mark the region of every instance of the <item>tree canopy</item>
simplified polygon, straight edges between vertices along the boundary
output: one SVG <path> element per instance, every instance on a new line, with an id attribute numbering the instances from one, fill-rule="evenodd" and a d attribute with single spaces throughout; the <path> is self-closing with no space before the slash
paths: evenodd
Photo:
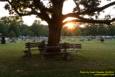
<path id="1" fill-rule="evenodd" d="M 37 16 L 49 23 L 50 23 L 50 22 L 54 16 L 52 15 L 55 15 L 55 19 L 57 16 L 57 18 L 61 18 L 61 20 L 63 20 L 68 17 L 76 17 L 77 19 L 73 21 L 85 22 L 100 23 L 107 23 L 107 24 L 115 20 L 114 18 L 109 20 L 104 21 L 100 20 L 92 20 L 92 18 L 84 18 L 84 15 L 92 16 L 96 15 L 94 16 L 96 17 L 100 14 L 98 13 L 109 7 L 113 5 L 115 5 L 115 1 L 112 1 L 112 2 L 102 6 L 99 6 L 102 0 L 73 0 L 76 5 L 76 6 L 73 10 L 73 12 L 65 15 L 62 14 L 63 6 L 63 5 L 66 0 L 0 0 L 1 1 L 7 1 L 8 3 L 7 5 L 6 3 L 5 9 L 8 9 L 11 15 L 12 14 L 14 13 L 20 15 L 18 16 L 32 15 L 32 14 Z"/>

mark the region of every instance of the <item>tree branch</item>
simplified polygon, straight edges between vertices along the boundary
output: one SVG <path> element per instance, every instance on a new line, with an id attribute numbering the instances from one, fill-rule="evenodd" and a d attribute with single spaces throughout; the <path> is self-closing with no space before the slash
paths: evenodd
<path id="1" fill-rule="evenodd" d="M 0 0 L 1 1 L 8 1 L 6 0 Z"/>
<path id="2" fill-rule="evenodd" d="M 48 22 L 49 22 L 50 18 L 49 17 L 48 12 L 51 12 L 50 9 L 46 8 L 40 0 L 33 0 L 33 5 L 34 3 L 35 8 L 41 10 L 39 11 L 41 12 L 36 15 L 38 16 L 42 19 Z"/>
<path id="3" fill-rule="evenodd" d="M 16 13 L 20 16 L 35 15 L 36 15 L 42 19 L 46 21 L 49 21 L 49 19 L 48 15 L 44 12 L 45 13 L 42 12 L 38 13 L 35 9 L 34 7 L 34 10 L 31 6 L 30 9 L 32 10 L 26 13 L 22 13 L 18 11 L 16 7 L 12 5 L 12 3 L 8 0 L 8 2 Z"/>
<path id="4" fill-rule="evenodd" d="M 67 17 L 71 17 L 78 18 L 79 16 L 79 14 L 73 13 L 69 13 L 67 14 L 66 14 L 62 16 L 62 20 L 66 19 Z"/>
<path id="5" fill-rule="evenodd" d="M 110 23 L 115 21 L 115 18 L 114 18 L 110 20 L 99 20 L 87 19 L 83 18 L 81 19 L 76 19 L 68 21 L 63 22 L 63 25 L 69 22 L 78 22 L 91 23 L 99 23 L 108 24 L 112 24 Z"/>
<path id="6" fill-rule="evenodd" d="M 27 13 L 22 13 L 18 12 L 17 8 L 13 6 L 11 2 L 8 0 L 7 1 L 11 6 L 16 13 L 20 16 L 24 16 L 34 14 L 36 13 L 33 11 L 31 11 Z"/>
<path id="7" fill-rule="evenodd" d="M 115 5 L 115 1 L 113 2 L 112 2 L 101 7 L 95 8 L 96 9 L 86 10 L 84 11 L 79 13 L 79 12 L 76 14 L 88 14 L 98 11 L 96 12 L 100 12 L 109 7 Z"/>
<path id="8" fill-rule="evenodd" d="M 79 3 L 76 2 L 76 0 L 73 0 L 77 7 L 78 13 L 80 13 L 80 10 Z"/>
<path id="9" fill-rule="evenodd" d="M 68 17 L 79 17 L 79 15 L 89 14 L 97 11 L 98 12 L 99 12 L 113 5 L 115 5 L 115 1 L 113 2 L 112 2 L 106 5 L 95 9 L 87 10 L 86 10 L 82 12 L 79 11 L 75 13 L 71 13 L 64 15 L 63 14 L 63 19 L 67 18 Z M 77 3 L 76 6 L 78 6 Z"/>

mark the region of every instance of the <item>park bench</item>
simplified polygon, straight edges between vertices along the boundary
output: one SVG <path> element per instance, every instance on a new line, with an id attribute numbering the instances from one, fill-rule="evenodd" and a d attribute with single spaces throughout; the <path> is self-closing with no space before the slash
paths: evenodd
<path id="1" fill-rule="evenodd" d="M 78 49 L 77 50 L 82 48 L 81 44 L 73 44 L 67 43 L 63 43 L 59 46 L 61 46 L 61 49 L 64 49 L 62 50 L 66 52 L 69 51 L 73 51 L 74 49 Z"/>
<path id="2" fill-rule="evenodd" d="M 36 47 L 39 51 L 39 42 L 35 43 L 27 42 L 29 43 L 25 43 L 25 46 L 26 50 L 24 50 L 25 56 L 27 56 L 31 57 L 31 53 L 32 49 L 36 49 Z"/>
<path id="3" fill-rule="evenodd" d="M 75 44 L 65 43 L 61 43 L 57 46 L 48 46 L 44 44 L 39 43 L 41 42 L 36 43 L 32 43 L 28 42 L 29 43 L 25 43 L 25 46 L 26 50 L 24 51 L 25 55 L 26 56 L 27 56 L 31 57 L 31 53 L 32 49 L 35 49 L 33 48 L 40 50 L 40 55 L 48 55 L 49 53 L 47 52 L 46 51 L 49 47 L 49 49 L 52 48 L 56 48 L 54 49 L 60 48 L 61 50 L 60 54 L 61 54 L 65 57 L 63 58 L 67 58 L 69 54 L 68 50 L 69 51 L 73 51 L 75 49 L 81 49 L 81 44 Z M 55 54 L 57 53 L 50 53 L 50 54 L 54 55 Z"/>

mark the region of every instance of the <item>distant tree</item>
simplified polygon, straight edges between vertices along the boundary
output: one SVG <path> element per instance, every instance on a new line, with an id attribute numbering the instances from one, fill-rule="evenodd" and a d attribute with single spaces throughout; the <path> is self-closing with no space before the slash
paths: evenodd
<path id="1" fill-rule="evenodd" d="M 108 35 L 108 31 L 107 26 L 109 25 L 102 24 L 98 24 L 97 27 L 97 35 Z"/>
<path id="2" fill-rule="evenodd" d="M 0 34 L 1 34 L 5 36 L 7 36 L 8 30 L 9 26 L 8 28 L 8 25 L 6 25 L 1 22 L 0 23 Z"/>
<path id="3" fill-rule="evenodd" d="M 108 28 L 108 35 L 115 36 L 115 25 L 113 24 L 114 25 L 109 25 Z"/>
<path id="4" fill-rule="evenodd" d="M 16 33 L 14 31 L 10 31 L 8 34 L 9 37 L 12 38 L 16 37 Z"/>
<path id="5" fill-rule="evenodd" d="M 41 27 L 39 35 L 42 36 L 48 36 L 48 26 L 42 25 L 39 26 Z"/>
<path id="6" fill-rule="evenodd" d="M 79 29 L 81 30 L 81 35 L 90 35 L 94 36 L 101 35 L 106 35 L 104 36 L 108 35 L 113 36 L 115 35 L 115 26 L 113 25 L 99 24 L 89 24 L 84 28 Z"/>
<path id="7" fill-rule="evenodd" d="M 30 28 L 33 33 L 33 36 L 40 36 L 40 32 L 41 26 L 40 28 L 40 23 L 38 23 L 35 21 Z"/>
<path id="8" fill-rule="evenodd" d="M 1 41 L 0 39 L 1 44 L 6 44 L 5 36 L 6 38 L 8 31 L 8 26 L 4 24 L 0 21 L 0 35 Z"/>
<path id="9" fill-rule="evenodd" d="M 13 31 L 15 33 L 15 37 L 18 37 L 20 35 L 20 31 L 19 26 L 21 25 L 22 21 L 22 19 L 18 16 L 11 16 L 7 17 L 2 17 L 1 20 L 2 24 L 3 24 L 8 27 L 6 29 L 8 30 L 4 32 L 8 32 L 5 34 L 9 35 L 8 34 Z"/>
<path id="10" fill-rule="evenodd" d="M 32 25 L 31 27 L 30 25 L 30 30 L 31 30 L 34 36 L 47 36 L 48 34 L 48 27 L 46 26 L 41 25 L 40 22 L 41 21 L 36 20 L 35 21 Z"/>
<path id="11" fill-rule="evenodd" d="M 29 26 L 28 26 L 25 24 L 21 24 L 19 27 L 20 31 L 20 35 L 23 36 L 27 36 L 32 35 L 30 32 Z"/>
<path id="12" fill-rule="evenodd" d="M 9 32 L 14 32 L 15 34 L 14 38 L 15 37 L 17 37 L 21 34 L 20 33 L 19 25 L 17 25 L 14 23 L 13 25 L 13 23 L 9 25 L 9 29 L 8 32 L 11 33 Z"/>

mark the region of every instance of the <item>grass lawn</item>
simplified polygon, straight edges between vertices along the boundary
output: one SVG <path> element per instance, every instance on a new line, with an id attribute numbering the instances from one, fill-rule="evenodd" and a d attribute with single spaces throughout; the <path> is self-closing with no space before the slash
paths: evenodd
<path id="1" fill-rule="evenodd" d="M 82 49 L 78 51 L 80 52 L 74 53 L 72 55 L 72 60 L 65 61 L 63 60 L 41 60 L 40 56 L 36 53 L 38 53 L 38 51 L 35 51 L 33 55 L 32 54 L 33 57 L 29 59 L 21 57 L 25 54 L 23 53 L 24 47 L 24 42 L 17 41 L 19 42 L 15 43 L 11 43 L 3 45 L 0 44 L 0 77 L 95 77 L 94 75 L 80 74 L 80 71 L 114 71 L 115 69 L 115 40 L 107 40 L 103 43 L 100 43 L 102 42 L 96 40 L 88 41 L 80 41 L 77 39 L 68 39 L 68 38 L 63 40 L 64 42 L 77 43 L 81 43 L 82 45 Z"/>

